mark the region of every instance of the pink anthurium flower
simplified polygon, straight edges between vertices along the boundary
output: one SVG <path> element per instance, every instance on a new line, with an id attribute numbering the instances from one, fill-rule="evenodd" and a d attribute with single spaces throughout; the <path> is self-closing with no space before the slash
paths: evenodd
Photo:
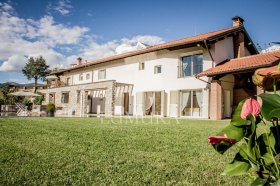
<path id="1" fill-rule="evenodd" d="M 208 138 L 208 142 L 211 144 L 218 144 L 223 141 L 224 142 L 232 143 L 232 144 L 236 143 L 236 139 L 232 138 L 229 138 L 225 136 L 209 136 Z"/>
<path id="2" fill-rule="evenodd" d="M 260 105 L 257 100 L 250 98 L 246 100 L 243 105 L 241 112 L 241 118 L 245 120 L 246 120 L 246 117 L 251 114 L 256 117 L 257 116 L 260 114 Z"/>

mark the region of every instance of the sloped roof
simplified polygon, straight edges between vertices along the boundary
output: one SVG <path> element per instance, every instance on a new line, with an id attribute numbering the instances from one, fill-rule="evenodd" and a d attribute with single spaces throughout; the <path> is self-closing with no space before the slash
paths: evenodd
<path id="1" fill-rule="evenodd" d="M 217 66 L 206 70 L 196 75 L 197 77 L 208 76 L 213 76 L 221 74 L 231 73 L 245 71 L 250 69 L 254 69 L 258 68 L 271 66 L 275 63 L 279 61 L 280 61 L 280 50 L 278 51 L 272 52 L 259 54 L 248 56 L 245 57 L 232 59 Z"/>
<path id="2" fill-rule="evenodd" d="M 137 55 L 156 51 L 160 50 L 179 46 L 188 44 L 197 43 L 202 41 L 216 38 L 225 34 L 230 33 L 241 30 L 245 30 L 244 29 L 243 25 L 239 27 L 232 27 L 215 31 L 202 34 L 177 40 L 156 45 L 147 47 L 147 48 L 139 50 L 124 53 L 108 57 L 101 59 L 96 60 L 80 65 L 76 66 L 66 69 L 53 73 L 53 74 L 57 74 L 63 72 L 71 70 L 85 67 L 93 65 L 111 61 Z"/>
<path id="3" fill-rule="evenodd" d="M 277 77 L 280 77 L 280 71 L 279 71 L 277 66 L 274 66 L 270 67 L 261 69 L 256 73 L 259 75 L 269 77 L 275 77 L 273 78 Z"/>

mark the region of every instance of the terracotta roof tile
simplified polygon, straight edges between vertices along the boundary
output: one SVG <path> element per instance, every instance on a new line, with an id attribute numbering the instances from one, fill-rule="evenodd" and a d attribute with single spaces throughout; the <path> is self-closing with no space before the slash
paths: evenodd
<path id="1" fill-rule="evenodd" d="M 197 77 L 206 76 L 214 76 L 220 74 L 232 73 L 236 72 L 245 71 L 250 69 L 254 69 L 273 65 L 275 62 L 280 61 L 280 51 L 274 51 L 276 52 L 272 52 L 259 54 L 248 56 L 245 57 L 232 59 L 222 64 L 212 68 L 206 70 L 198 74 L 197 73 Z"/>
<path id="2" fill-rule="evenodd" d="M 157 45 L 148 47 L 144 49 L 125 53 L 108 57 L 106 58 L 96 60 L 77 66 L 72 67 L 58 72 L 56 73 L 59 73 L 70 70 L 75 69 L 81 68 L 83 67 L 97 64 L 107 62 L 114 60 L 121 59 L 128 57 L 137 55 L 151 52 L 168 48 L 179 46 L 181 45 L 194 43 L 209 39 L 231 31 L 234 31 L 239 29 L 243 27 L 231 27 L 224 29 L 215 31 L 202 34 L 177 40 L 172 41 Z"/>
<path id="3" fill-rule="evenodd" d="M 280 77 L 280 71 L 279 71 L 277 66 L 274 66 L 270 67 L 261 69 L 256 73 L 259 75 L 269 77 Z"/>

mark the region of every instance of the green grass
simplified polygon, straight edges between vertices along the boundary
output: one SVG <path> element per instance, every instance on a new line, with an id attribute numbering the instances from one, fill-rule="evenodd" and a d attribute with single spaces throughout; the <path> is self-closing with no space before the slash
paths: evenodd
<path id="1" fill-rule="evenodd" d="M 230 161 L 234 155 L 233 151 L 228 152 L 223 156 L 217 153 L 207 142 L 208 135 L 215 134 L 226 125 L 229 121 L 218 121 L 178 120 L 166 119 L 158 121 L 145 119 L 144 123 L 140 120 L 134 120 L 132 124 L 127 120 L 113 119 L 113 125 L 110 119 L 84 118 L 0 118 L 0 185 L 101 185 L 247 185 L 246 179 L 242 177 L 233 177 L 221 176 L 226 163 Z"/>

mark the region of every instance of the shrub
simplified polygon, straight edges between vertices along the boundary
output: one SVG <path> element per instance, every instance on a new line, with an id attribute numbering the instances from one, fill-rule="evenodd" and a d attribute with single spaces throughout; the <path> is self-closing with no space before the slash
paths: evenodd
<path id="1" fill-rule="evenodd" d="M 55 104 L 51 103 L 49 103 L 46 108 L 46 112 L 49 113 L 51 113 L 55 111 Z"/>
<path id="2" fill-rule="evenodd" d="M 22 102 L 23 105 L 26 106 L 30 106 L 31 102 L 26 96 Z"/>
<path id="3" fill-rule="evenodd" d="M 34 102 L 33 100 L 34 105 L 41 105 L 43 101 L 43 96 L 37 96 L 34 100 Z"/>
<path id="4" fill-rule="evenodd" d="M 26 97 L 25 97 L 22 102 L 22 104 L 26 107 L 27 107 L 28 110 L 32 110 L 32 102 Z"/>

